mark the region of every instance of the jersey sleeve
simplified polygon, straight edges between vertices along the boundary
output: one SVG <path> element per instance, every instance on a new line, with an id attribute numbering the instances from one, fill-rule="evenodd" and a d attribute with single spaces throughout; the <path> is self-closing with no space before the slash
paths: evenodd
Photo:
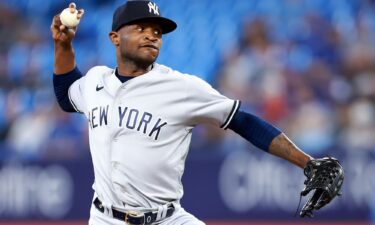
<path id="1" fill-rule="evenodd" d="M 213 88 L 206 82 L 199 78 L 194 76 L 190 76 L 187 82 L 186 95 L 187 93 L 186 102 L 188 106 L 187 115 L 188 123 L 193 126 L 203 123 L 207 124 L 211 124 L 226 129 L 234 115 L 240 106 L 240 101 L 230 99 L 223 95 Z"/>
<path id="2" fill-rule="evenodd" d="M 74 82 L 70 87 L 68 93 L 69 99 L 72 105 L 77 112 L 81 113 L 86 114 L 86 104 L 84 96 L 84 92 L 85 86 L 86 76 L 84 76 Z"/>

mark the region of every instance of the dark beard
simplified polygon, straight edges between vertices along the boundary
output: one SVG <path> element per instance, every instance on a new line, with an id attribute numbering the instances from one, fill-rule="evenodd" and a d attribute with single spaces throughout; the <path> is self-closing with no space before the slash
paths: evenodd
<path id="1" fill-rule="evenodd" d="M 132 62 L 132 63 L 137 66 L 135 67 L 147 69 L 148 68 L 156 61 L 157 57 L 156 56 L 155 60 L 151 59 L 147 59 L 140 57 L 136 55 L 127 54 L 121 53 L 121 60 L 124 62 Z"/>

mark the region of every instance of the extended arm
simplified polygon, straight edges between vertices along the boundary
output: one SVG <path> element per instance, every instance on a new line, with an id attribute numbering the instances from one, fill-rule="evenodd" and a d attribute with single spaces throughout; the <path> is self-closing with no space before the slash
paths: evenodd
<path id="1" fill-rule="evenodd" d="M 313 159 L 313 158 L 299 149 L 284 133 L 281 133 L 273 139 L 269 147 L 268 153 L 269 151 L 269 153 L 289 161 L 290 162 L 302 168 L 304 168 L 309 160 Z"/>
<path id="2" fill-rule="evenodd" d="M 274 155 L 284 159 L 302 168 L 304 168 L 307 163 L 312 157 L 300 150 L 286 135 L 276 128 L 267 122 L 258 117 L 248 113 L 240 111 L 238 111 L 234 116 L 231 122 L 228 127 L 259 148 Z"/>
<path id="3" fill-rule="evenodd" d="M 282 132 L 267 122 L 258 117 L 245 112 L 237 111 L 228 127 L 261 149 L 286 160 L 304 169 L 304 173 L 306 177 L 304 190 L 301 192 L 301 196 L 305 196 L 312 190 L 314 193 L 305 204 L 300 213 L 301 218 L 305 216 L 312 217 L 313 215 L 313 210 L 318 210 L 327 204 L 340 193 L 344 178 L 344 172 L 342 167 L 337 159 L 331 157 L 327 157 L 319 159 L 314 159 L 310 156 L 302 151 Z"/>

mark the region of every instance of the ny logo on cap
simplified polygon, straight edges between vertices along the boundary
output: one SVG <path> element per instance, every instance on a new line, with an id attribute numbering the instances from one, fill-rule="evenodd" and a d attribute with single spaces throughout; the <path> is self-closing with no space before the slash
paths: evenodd
<path id="1" fill-rule="evenodd" d="M 159 15 L 158 5 L 157 7 L 156 3 L 150 2 L 148 4 L 150 14 L 152 10 L 155 15 Z"/>

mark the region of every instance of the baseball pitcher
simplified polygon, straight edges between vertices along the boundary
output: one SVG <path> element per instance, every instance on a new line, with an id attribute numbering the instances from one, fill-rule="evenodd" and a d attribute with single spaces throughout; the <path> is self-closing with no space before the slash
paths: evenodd
<path id="1" fill-rule="evenodd" d="M 90 214 L 89 225 L 119 224 L 153 224 L 200 225 L 204 223 L 183 209 L 179 203 L 184 191 L 181 180 L 193 130 L 196 125 L 204 123 L 232 130 L 264 151 L 284 159 L 304 169 L 306 177 L 306 187 L 301 194 L 305 195 L 312 191 L 314 193 L 301 210 L 300 216 L 312 216 L 312 211 L 322 207 L 328 203 L 339 193 L 343 178 L 343 169 L 335 158 L 314 159 L 295 146 L 280 130 L 258 117 L 241 110 L 239 100 L 232 100 L 222 95 L 204 81 L 195 76 L 182 73 L 155 62 L 162 46 L 162 37 L 177 28 L 176 22 L 162 16 L 160 9 L 154 2 L 137 0 L 127 2 L 117 8 L 113 15 L 112 28 L 108 38 L 115 47 L 117 64 L 116 69 L 105 66 L 94 66 L 83 77 L 76 64 L 72 42 L 77 30 L 77 22 L 83 15 L 83 10 L 76 10 L 74 3 L 69 6 L 72 13 L 76 13 L 76 18 L 64 15 L 63 21 L 69 21 L 73 26 L 64 25 L 58 14 L 53 19 L 51 29 L 54 45 L 54 88 L 58 103 L 64 111 L 81 113 L 87 118 L 89 129 L 89 141 L 95 176 L 93 201 Z"/>

